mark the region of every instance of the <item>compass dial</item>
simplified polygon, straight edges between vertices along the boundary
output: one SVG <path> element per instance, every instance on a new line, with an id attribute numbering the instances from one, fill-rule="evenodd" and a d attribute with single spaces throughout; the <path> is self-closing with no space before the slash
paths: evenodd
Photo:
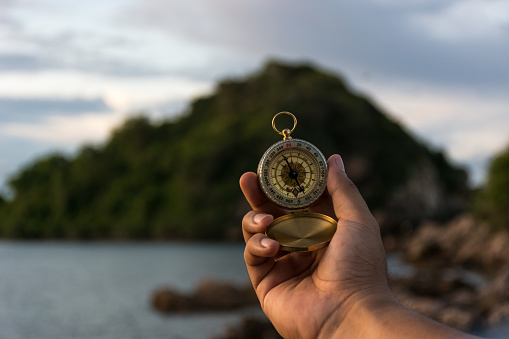
<path id="1" fill-rule="evenodd" d="M 312 204 L 322 195 L 326 187 L 327 169 L 326 160 L 320 151 L 312 144 L 303 140 L 295 139 L 281 141 L 271 146 L 265 153 L 262 158 L 258 167 L 258 174 L 260 185 L 265 194 L 276 204 L 285 208 L 292 209 L 298 209 L 306 207 Z"/>

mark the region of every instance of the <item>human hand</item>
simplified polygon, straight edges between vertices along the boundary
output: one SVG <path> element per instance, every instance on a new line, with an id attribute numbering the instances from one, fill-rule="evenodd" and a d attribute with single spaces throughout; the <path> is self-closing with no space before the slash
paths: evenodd
<path id="1" fill-rule="evenodd" d="M 346 320 L 350 311 L 361 303 L 375 300 L 392 299 L 387 283 L 385 252 L 382 243 L 378 224 L 355 186 L 346 175 L 341 157 L 334 155 L 328 161 L 327 193 L 309 210 L 313 212 L 326 214 L 339 220 L 337 230 L 328 247 L 314 252 L 295 252 L 281 256 L 278 243 L 264 235 L 265 229 L 273 220 L 287 212 L 270 202 L 261 191 L 255 173 L 245 173 L 240 180 L 241 188 L 253 211 L 247 213 L 243 220 L 243 232 L 246 243 L 245 258 L 247 269 L 263 310 L 281 335 L 287 338 L 330 338 Z"/>

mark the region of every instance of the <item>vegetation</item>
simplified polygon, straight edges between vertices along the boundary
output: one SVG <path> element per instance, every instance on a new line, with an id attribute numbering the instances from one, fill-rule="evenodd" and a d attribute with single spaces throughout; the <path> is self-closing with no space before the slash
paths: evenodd
<path id="1" fill-rule="evenodd" d="M 494 158 L 490 166 L 486 185 L 479 191 L 475 201 L 475 209 L 479 218 L 488 223 L 488 225 L 495 229 L 508 229 L 509 221 L 509 146 Z"/>
<path id="2" fill-rule="evenodd" d="M 85 146 L 73 158 L 55 154 L 36 161 L 14 176 L 9 183 L 14 198 L 0 198 L 0 237 L 17 238 L 78 238 L 82 239 L 111 238 L 222 238 L 233 229 L 238 229 L 241 217 L 248 208 L 238 186 L 238 179 L 244 171 L 255 171 L 263 151 L 281 138 L 271 129 L 271 120 L 275 113 L 285 110 L 295 113 L 299 123 L 292 136 L 310 141 L 323 151 L 326 157 L 339 152 L 345 159 L 347 170 L 373 209 L 387 209 L 392 196 L 408 179 L 423 162 L 431 165 L 442 190 L 454 194 L 465 192 L 465 172 L 451 166 L 443 154 L 431 151 L 412 137 L 396 122 L 387 117 L 365 98 L 350 91 L 340 78 L 308 65 L 287 65 L 271 61 L 263 70 L 244 79 L 222 81 L 212 95 L 195 100 L 185 114 L 177 121 L 153 122 L 142 116 L 130 119 L 112 133 L 109 139 L 99 147 Z"/>

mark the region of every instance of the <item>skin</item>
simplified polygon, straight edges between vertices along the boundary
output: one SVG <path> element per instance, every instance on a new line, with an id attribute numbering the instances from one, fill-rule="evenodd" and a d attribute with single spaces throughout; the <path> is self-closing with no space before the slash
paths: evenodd
<path id="1" fill-rule="evenodd" d="M 338 220 L 338 228 L 328 247 L 314 252 L 282 253 L 278 243 L 264 235 L 265 229 L 273 220 L 287 212 L 269 201 L 260 190 L 256 174 L 251 172 L 245 173 L 240 180 L 241 189 L 253 210 L 245 215 L 242 226 L 246 247 L 244 256 L 249 275 L 263 310 L 280 334 L 287 338 L 466 338 L 470 336 L 446 327 L 403 307 L 392 296 L 387 283 L 387 264 L 378 224 L 356 187 L 346 175 L 341 157 L 333 154 L 328 161 L 327 193 L 309 211 L 330 215 Z"/>

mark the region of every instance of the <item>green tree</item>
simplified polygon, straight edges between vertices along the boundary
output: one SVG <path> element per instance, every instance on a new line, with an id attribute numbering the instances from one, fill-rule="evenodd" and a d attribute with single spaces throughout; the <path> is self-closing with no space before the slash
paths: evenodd
<path id="1" fill-rule="evenodd" d="M 479 218 L 486 221 L 492 228 L 501 229 L 509 229 L 509 146 L 494 158 L 491 164 L 488 172 L 487 181 L 484 187 L 480 191 L 475 201 L 475 209 Z"/>

